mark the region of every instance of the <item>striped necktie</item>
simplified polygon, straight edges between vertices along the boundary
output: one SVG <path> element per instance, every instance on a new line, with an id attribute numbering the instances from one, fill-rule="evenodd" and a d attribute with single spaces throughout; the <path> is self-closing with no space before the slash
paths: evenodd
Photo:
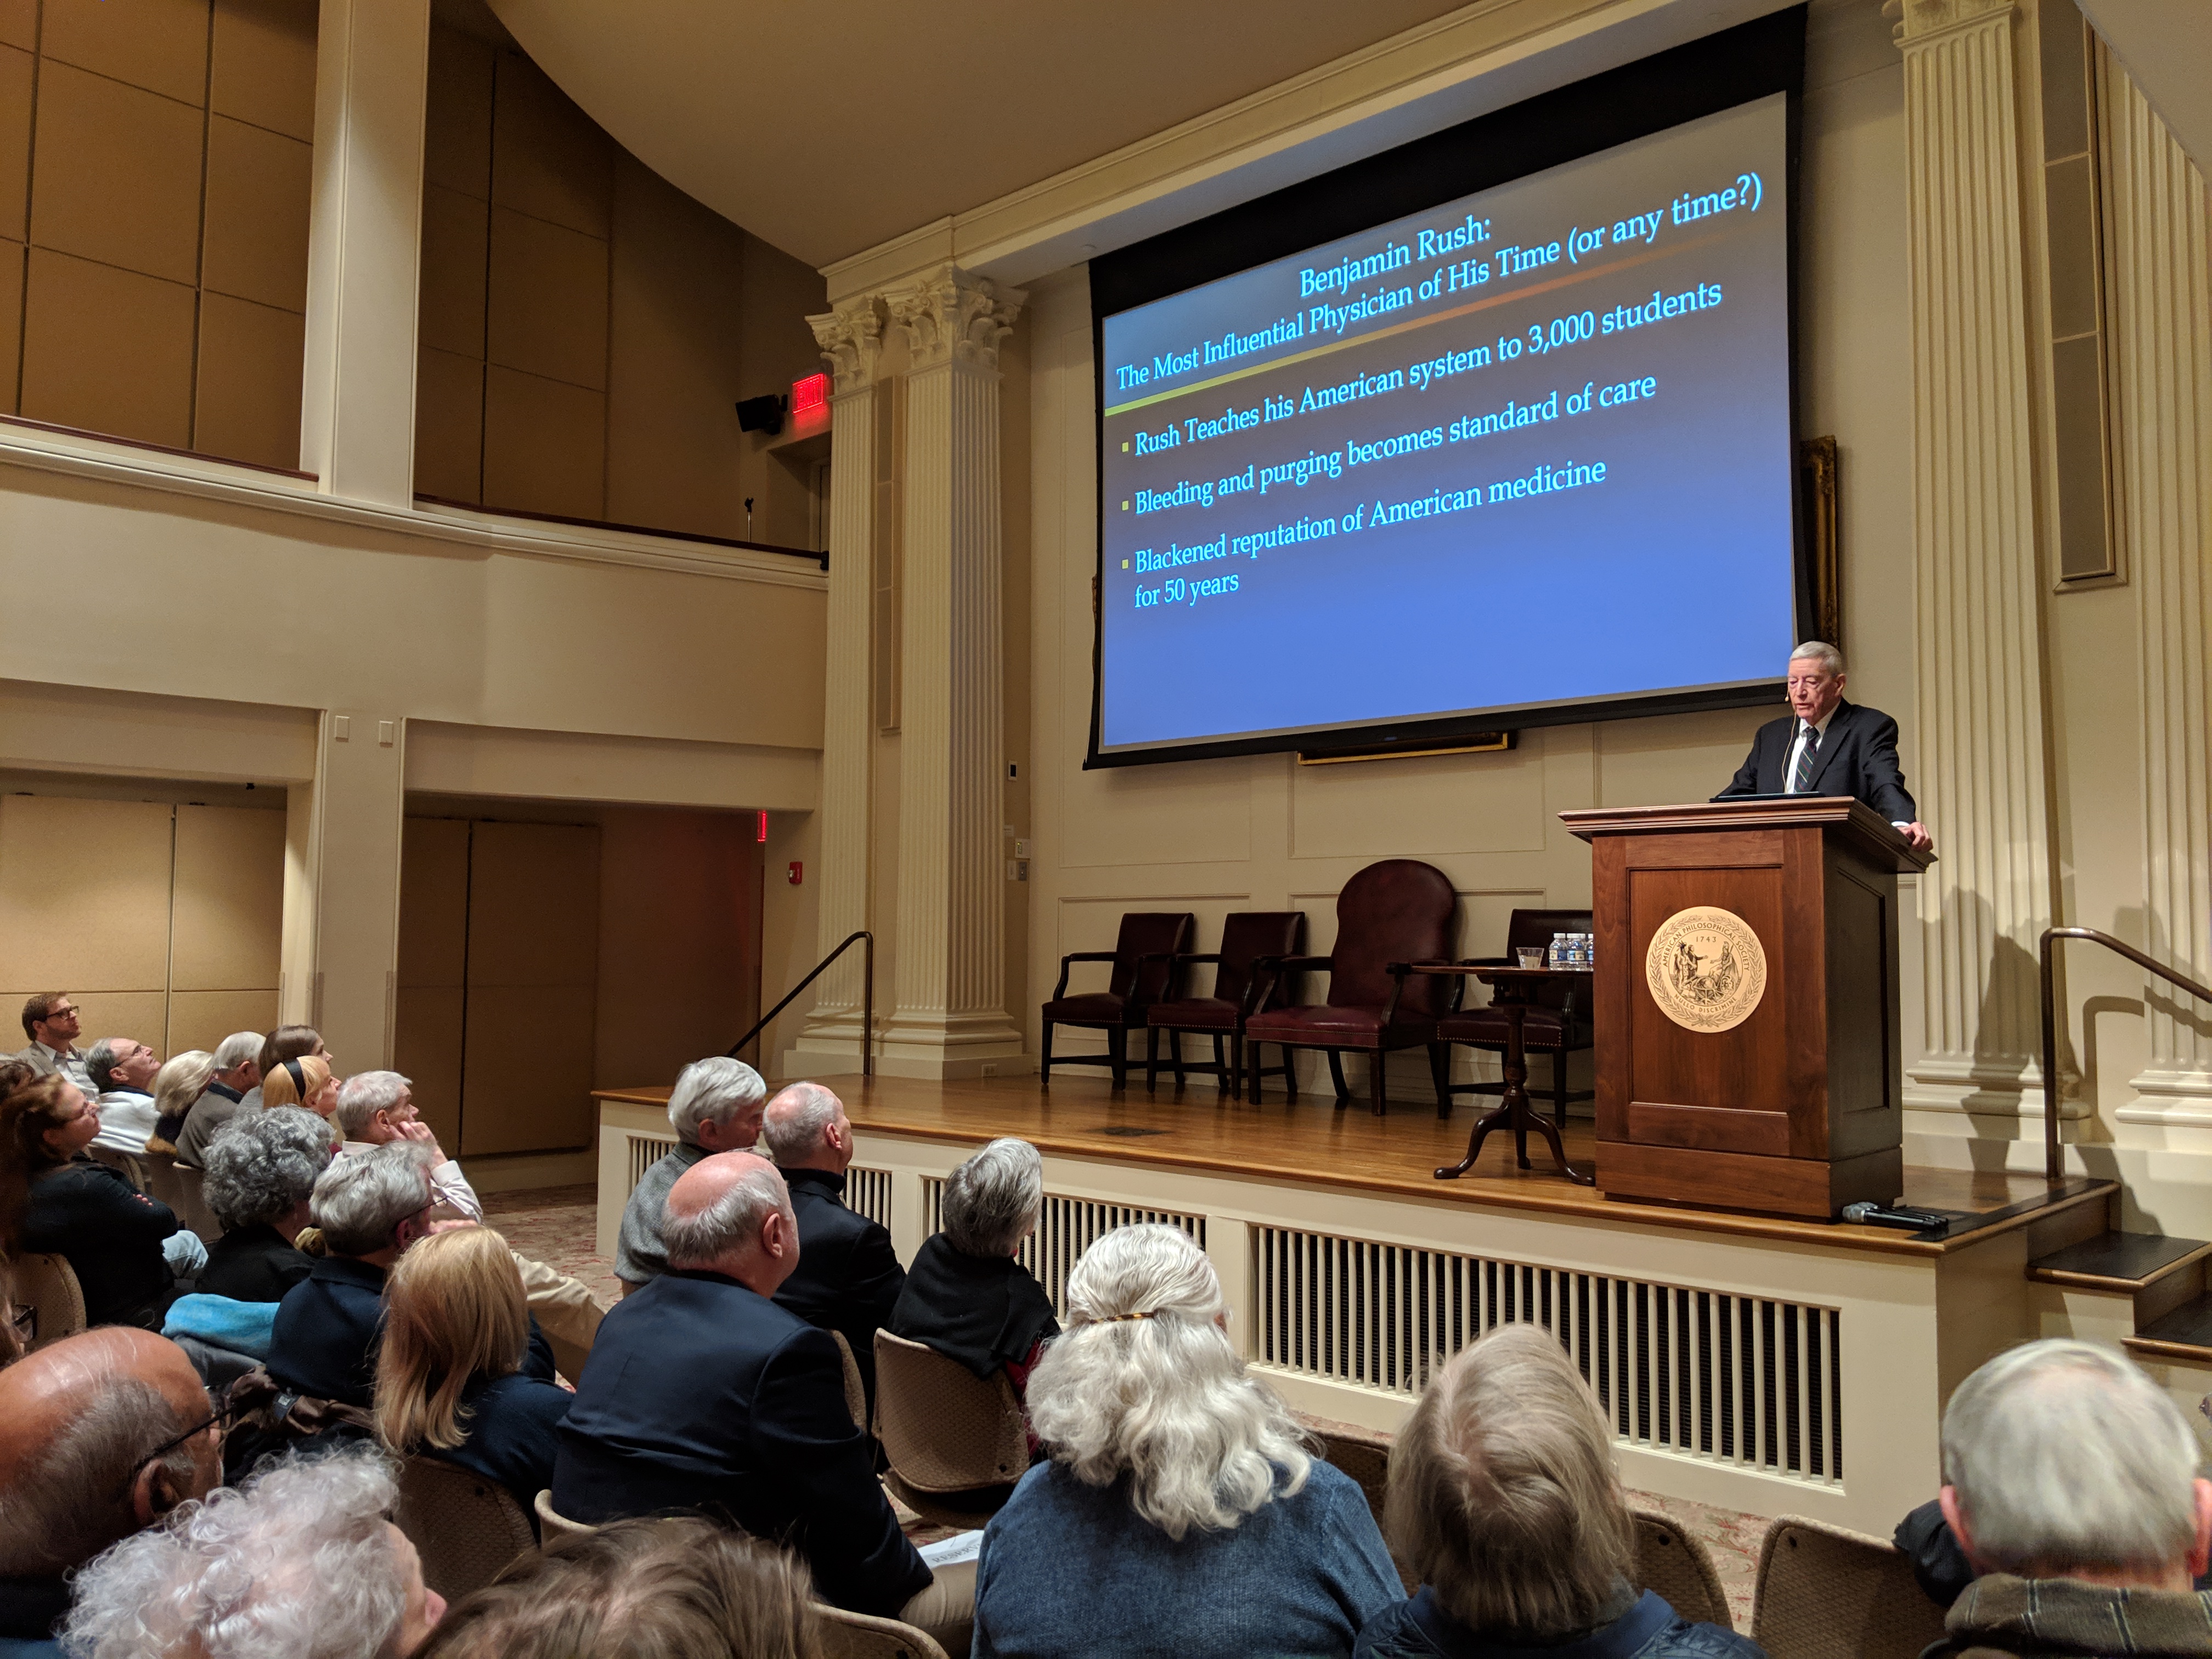
<path id="1" fill-rule="evenodd" d="M 1811 784 L 1820 741 L 1820 733 L 1817 728 L 1808 724 L 1801 726 L 1805 738 L 1795 765 L 1790 787 L 1790 793 L 1807 793 Z"/>

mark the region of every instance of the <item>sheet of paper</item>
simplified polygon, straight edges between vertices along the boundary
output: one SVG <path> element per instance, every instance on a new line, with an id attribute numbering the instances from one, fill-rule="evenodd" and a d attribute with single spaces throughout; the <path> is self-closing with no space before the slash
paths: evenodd
<path id="1" fill-rule="evenodd" d="M 979 1559 L 983 1534 L 980 1528 L 958 1533 L 919 1548 L 918 1553 L 933 1571 Z"/>

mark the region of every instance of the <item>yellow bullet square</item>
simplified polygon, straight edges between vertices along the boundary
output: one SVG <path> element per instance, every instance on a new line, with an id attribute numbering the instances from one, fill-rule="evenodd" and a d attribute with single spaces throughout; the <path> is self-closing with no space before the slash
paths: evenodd
<path id="1" fill-rule="evenodd" d="M 1129 509 L 1129 503 L 1126 499 L 1121 504 L 1121 510 L 1126 511 Z"/>
<path id="2" fill-rule="evenodd" d="M 1121 562 L 1121 568 L 1126 569 L 1130 568 L 1130 561 L 1125 558 Z"/>
<path id="3" fill-rule="evenodd" d="M 1128 453 L 1130 448 L 1130 445 L 1127 441 L 1124 441 L 1121 446 L 1122 453 Z"/>

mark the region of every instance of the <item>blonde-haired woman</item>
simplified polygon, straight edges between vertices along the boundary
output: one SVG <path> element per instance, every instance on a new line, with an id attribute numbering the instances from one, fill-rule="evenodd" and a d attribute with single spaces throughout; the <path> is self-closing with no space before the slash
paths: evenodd
<path id="1" fill-rule="evenodd" d="M 1363 1493 L 1347 1476 L 1309 1455 L 1301 1432 L 1274 1391 L 1249 1372 L 1223 1328 L 1224 1300 L 1212 1264 L 1186 1234 L 1168 1226 L 1135 1225 L 1107 1233 L 1077 1263 L 1066 1284 L 1071 1326 L 1046 1352 L 1029 1379 L 1028 1412 L 1050 1460 L 1032 1468 L 986 1529 L 975 1585 L 975 1657 L 1095 1654 L 1103 1643 L 1120 1655 L 1249 1654 L 1349 1655 L 1360 1627 L 1404 1594 Z"/>
<path id="2" fill-rule="evenodd" d="M 264 1076 L 260 1085 L 264 1107 L 301 1106 L 329 1121 L 335 1113 L 339 1091 L 337 1079 L 329 1061 L 319 1056 L 308 1055 L 282 1060 Z"/>
<path id="3" fill-rule="evenodd" d="M 208 1051 L 189 1050 L 173 1056 L 158 1069 L 151 1083 L 156 1117 L 155 1127 L 143 1149 L 149 1152 L 174 1154 L 176 1137 L 194 1104 L 205 1094 L 215 1076 L 214 1057 Z"/>
<path id="4" fill-rule="evenodd" d="M 431 1235 L 409 1249 L 391 1269 L 386 1283 L 384 1334 L 377 1365 L 374 1415 L 380 1437 L 399 1455 L 424 1454 L 451 1462 L 505 1486 L 530 1515 L 538 1492 L 551 1486 L 558 1430 L 574 1396 L 554 1382 L 553 1358 L 529 1314 L 520 1271 L 501 1235 L 482 1226 L 465 1226 Z"/>

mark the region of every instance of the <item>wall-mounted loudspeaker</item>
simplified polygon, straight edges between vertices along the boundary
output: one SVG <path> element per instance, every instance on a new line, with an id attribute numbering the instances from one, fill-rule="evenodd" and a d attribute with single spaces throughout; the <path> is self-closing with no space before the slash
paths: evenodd
<path id="1" fill-rule="evenodd" d="M 773 436 L 781 431 L 787 400 L 783 394 L 771 393 L 738 401 L 735 405 L 741 432 L 762 432 Z"/>

